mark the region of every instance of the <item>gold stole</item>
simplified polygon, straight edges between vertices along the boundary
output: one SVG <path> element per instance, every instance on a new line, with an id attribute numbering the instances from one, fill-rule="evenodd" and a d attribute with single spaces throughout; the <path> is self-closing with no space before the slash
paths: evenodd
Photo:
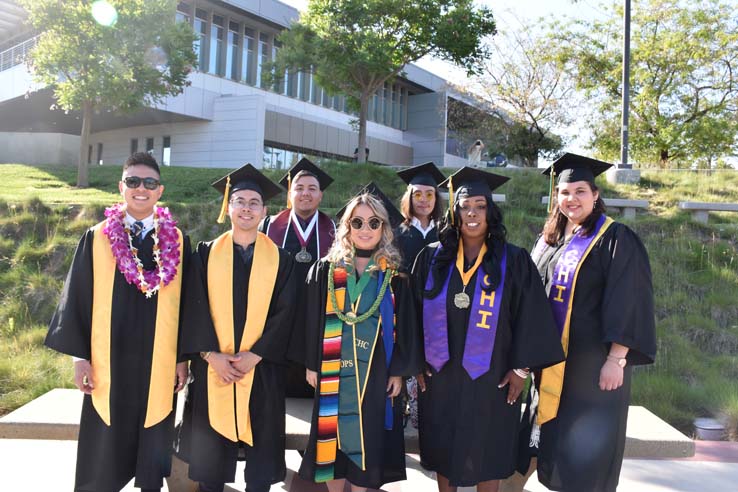
<path id="1" fill-rule="evenodd" d="M 106 425 L 111 426 L 110 407 L 111 372 L 110 363 L 111 335 L 111 323 L 114 279 L 117 267 L 108 237 L 102 232 L 104 221 L 94 226 L 93 253 L 93 299 L 91 341 L 91 359 L 94 388 L 92 392 L 93 406 Z M 180 260 L 175 278 L 167 285 L 161 288 L 157 295 L 157 308 L 149 390 L 144 428 L 149 428 L 159 423 L 167 417 L 172 410 L 177 358 L 177 346 L 180 298 L 182 279 L 182 262 L 184 258 L 182 232 L 177 228 L 179 242 Z"/>
<path id="2" fill-rule="evenodd" d="M 563 386 L 566 360 L 555 365 L 542 369 L 539 402 L 537 414 L 537 424 L 541 425 L 557 417 Z M 596 235 L 591 241 L 578 263 L 574 274 L 564 326 L 561 339 L 562 345 L 565 355 L 568 355 L 569 333 L 573 302 L 577 278 L 581 267 L 591 250 L 614 221 L 608 217 Z"/>
<path id="3" fill-rule="evenodd" d="M 234 248 L 231 230 L 217 238 L 213 243 L 208 260 L 207 271 L 208 295 L 211 316 L 219 343 L 219 352 L 230 354 L 250 350 L 253 345 L 262 335 L 277 275 L 279 263 L 279 249 L 263 232 L 257 234 L 247 296 L 248 304 L 244 329 L 239 350 L 235 350 L 233 306 L 233 260 Z M 253 446 L 252 429 L 249 412 L 249 404 L 254 375 L 254 369 L 235 383 L 223 383 L 212 367 L 208 365 L 208 404 L 210 425 L 215 431 L 234 442 L 242 441 Z"/>

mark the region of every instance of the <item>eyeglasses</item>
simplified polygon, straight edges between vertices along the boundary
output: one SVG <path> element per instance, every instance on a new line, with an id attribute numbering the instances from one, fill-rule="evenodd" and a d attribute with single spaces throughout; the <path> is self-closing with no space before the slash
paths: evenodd
<path id="1" fill-rule="evenodd" d="M 360 230 L 364 228 L 365 222 L 371 230 L 377 230 L 382 226 L 383 222 L 379 217 L 374 216 L 366 220 L 361 217 L 355 217 L 350 220 L 350 224 L 353 230 Z"/>
<path id="2" fill-rule="evenodd" d="M 433 199 L 435 196 L 435 191 L 431 190 L 426 190 L 428 191 L 415 191 L 412 193 L 412 197 L 417 200 L 424 198 L 429 201 Z"/>
<path id="3" fill-rule="evenodd" d="M 137 188 L 143 183 L 145 189 L 151 190 L 155 190 L 161 185 L 160 181 L 155 178 L 151 177 L 142 178 L 135 176 L 129 176 L 125 178 L 124 177 L 123 181 L 127 188 L 133 189 Z"/>
<path id="4" fill-rule="evenodd" d="M 243 209 L 248 208 L 249 210 L 256 211 L 260 210 L 263 207 L 263 203 L 257 200 L 248 201 L 241 199 L 236 199 L 229 202 L 231 206 L 235 209 Z"/>

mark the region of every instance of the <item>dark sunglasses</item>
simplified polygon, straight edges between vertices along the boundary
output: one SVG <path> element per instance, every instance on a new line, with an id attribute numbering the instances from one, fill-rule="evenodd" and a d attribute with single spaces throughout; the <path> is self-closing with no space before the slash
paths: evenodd
<path id="1" fill-rule="evenodd" d="M 375 217 L 370 217 L 366 222 L 371 230 L 376 230 L 381 227 L 383 222 L 381 218 Z M 364 227 L 365 221 L 362 217 L 355 217 L 350 220 L 350 224 L 352 228 L 356 230 L 360 230 Z"/>
<path id="2" fill-rule="evenodd" d="M 152 190 L 156 190 L 160 185 L 160 181 L 155 178 L 151 177 L 142 178 L 135 176 L 129 176 L 123 180 L 127 188 L 134 189 L 138 188 L 142 182 L 145 189 Z"/>

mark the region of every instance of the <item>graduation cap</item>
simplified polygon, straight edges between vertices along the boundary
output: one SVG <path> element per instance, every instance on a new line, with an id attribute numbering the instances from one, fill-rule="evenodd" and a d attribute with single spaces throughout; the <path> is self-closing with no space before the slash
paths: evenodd
<path id="1" fill-rule="evenodd" d="M 399 171 L 397 173 L 402 180 L 409 185 L 423 185 L 437 187 L 440 182 L 444 181 L 445 177 L 435 165 L 433 162 L 428 162 L 423 164 Z"/>
<path id="2" fill-rule="evenodd" d="M 358 196 L 366 193 L 372 195 L 382 202 L 388 214 L 390 220 L 390 224 L 393 229 L 403 222 L 404 218 L 400 212 L 389 199 L 374 182 L 371 182 L 364 186 L 349 202 Z M 336 215 L 340 221 L 346 210 L 347 204 L 338 211 Z"/>
<path id="3" fill-rule="evenodd" d="M 210 184 L 223 195 L 223 201 L 221 211 L 218 219 L 218 223 L 223 223 L 227 212 L 229 199 L 234 192 L 242 190 L 251 190 L 260 194 L 264 202 L 280 193 L 283 189 L 274 183 L 251 164 L 249 163 Z"/>
<path id="4" fill-rule="evenodd" d="M 452 209 L 454 205 L 454 194 L 459 197 L 466 196 L 484 196 L 492 198 L 492 191 L 499 187 L 509 180 L 509 177 L 504 176 L 484 171 L 473 167 L 465 166 L 445 180 L 437 187 L 449 190 L 449 208 Z M 453 225 L 454 219 L 454 215 L 451 211 L 451 222 Z"/>
<path id="5" fill-rule="evenodd" d="M 541 173 L 550 177 L 549 198 L 549 213 L 553 206 L 554 182 L 560 183 L 566 183 L 584 181 L 594 184 L 595 177 L 601 174 L 613 165 L 605 162 L 571 153 L 565 153 Z"/>
<path id="6" fill-rule="evenodd" d="M 288 193 L 287 202 L 287 208 L 291 208 L 289 193 L 291 186 L 291 182 L 297 178 L 304 175 L 312 176 L 316 178 L 319 184 L 321 191 L 325 190 L 334 180 L 331 176 L 326 173 L 311 161 L 304 156 L 299 162 L 290 168 L 284 176 L 280 179 L 279 183 L 286 188 Z"/>

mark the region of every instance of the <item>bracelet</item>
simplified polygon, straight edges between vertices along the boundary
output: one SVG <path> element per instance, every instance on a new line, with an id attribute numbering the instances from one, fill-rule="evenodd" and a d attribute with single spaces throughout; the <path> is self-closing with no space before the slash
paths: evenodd
<path id="1" fill-rule="evenodd" d="M 519 377 L 523 379 L 525 379 L 527 378 L 529 374 L 529 370 L 525 369 L 519 369 L 515 368 L 517 369 L 513 369 L 513 372 Z"/>
<path id="2" fill-rule="evenodd" d="M 210 351 L 206 351 L 208 352 L 200 352 L 200 356 L 203 360 L 207 361 L 207 360 L 210 356 L 213 353 Z"/>

